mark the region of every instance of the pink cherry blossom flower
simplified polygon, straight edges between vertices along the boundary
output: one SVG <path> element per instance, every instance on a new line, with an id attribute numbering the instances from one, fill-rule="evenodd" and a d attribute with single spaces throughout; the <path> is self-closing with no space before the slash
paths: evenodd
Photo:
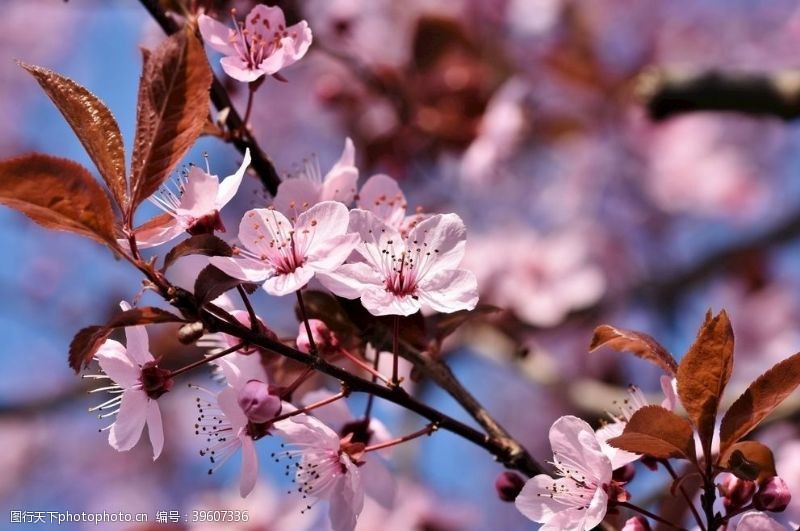
<path id="1" fill-rule="evenodd" d="M 355 152 L 351 138 L 346 138 L 345 146 L 340 158 L 323 178 L 316 158 L 305 162 L 303 170 L 298 174 L 281 181 L 273 203 L 274 208 L 290 217 L 294 217 L 319 202 L 333 200 L 348 205 L 353 201 L 356 193 L 356 185 L 358 177 L 358 170 L 355 164 Z"/>
<path id="2" fill-rule="evenodd" d="M 629 389 L 629 398 L 620 403 L 620 415 L 610 415 L 612 421 L 597 430 L 596 435 L 604 452 L 612 462 L 612 468 L 616 470 L 639 459 L 641 455 L 630 452 L 613 447 L 606 442 L 610 439 L 622 435 L 626 425 L 635 412 L 644 407 L 650 405 L 646 397 L 638 387 L 631 385 Z M 676 384 L 675 379 L 665 375 L 661 377 L 660 382 L 665 398 L 661 406 L 673 412 L 677 403 L 677 397 L 675 389 Z"/>
<path id="3" fill-rule="evenodd" d="M 466 228 L 457 214 L 435 215 L 421 222 L 405 236 L 385 223 L 371 212 L 355 208 L 350 215 L 350 229 L 360 234 L 361 242 L 355 249 L 363 261 L 343 265 L 334 272 L 327 272 L 319 276 L 321 282 L 337 295 L 347 298 L 360 298 L 364 307 L 374 315 L 412 315 L 424 305 L 443 313 L 474 309 L 478 301 L 477 282 L 472 272 L 457 268 L 463 258 L 466 239 Z"/>
<path id="4" fill-rule="evenodd" d="M 358 242 L 357 234 L 348 234 L 348 209 L 340 202 L 326 201 L 316 205 L 298 216 L 294 224 L 281 213 L 274 209 L 254 209 L 247 212 L 240 223 L 239 238 L 243 246 L 234 257 L 212 257 L 209 262 L 232 277 L 253 282 L 264 282 L 263 287 L 269 294 L 279 296 L 295 292 L 307 284 L 315 274 L 334 270 L 344 262 Z"/>
<path id="5" fill-rule="evenodd" d="M 606 490 L 612 480 L 612 465 L 608 457 L 604 454 L 592 429 L 585 421 L 573 416 L 565 416 L 558 419 L 551 427 L 549 436 L 554 455 L 553 463 L 561 477 L 556 480 L 543 473 L 528 480 L 515 502 L 519 511 L 531 520 L 544 524 L 540 529 L 544 531 L 588 531 L 598 525 L 606 514 L 609 497 Z"/>
<path id="6" fill-rule="evenodd" d="M 372 212 L 377 217 L 390 227 L 405 235 L 417 224 L 429 216 L 418 212 L 407 216 L 407 200 L 396 180 L 386 174 L 376 174 L 369 178 L 362 186 L 358 194 L 357 201 L 358 208 Z"/>
<path id="7" fill-rule="evenodd" d="M 160 245 L 177 237 L 186 232 L 194 234 L 224 229 L 219 216 L 219 211 L 235 196 L 250 162 L 249 148 L 245 153 L 243 161 L 237 172 L 220 182 L 217 176 L 203 170 L 193 164 L 186 175 L 181 175 L 177 182 L 177 191 L 172 191 L 166 185 L 156 194 L 150 198 L 151 202 L 164 211 L 169 216 L 164 223 L 146 224 L 136 232 L 138 248 L 146 248 Z"/>
<path id="8" fill-rule="evenodd" d="M 139 440 L 145 424 L 147 424 L 154 460 L 161 454 L 164 440 L 161 413 L 156 399 L 171 388 L 173 382 L 168 376 L 168 372 L 158 367 L 149 349 L 147 333 L 144 326 L 125 327 L 127 347 L 114 340 L 108 339 L 98 349 L 96 357 L 104 375 L 85 375 L 88 377 L 112 380 L 113 384 L 96 389 L 91 392 L 107 391 L 115 396 L 105 402 L 90 409 L 90 411 L 100 411 L 99 418 L 104 418 L 116 415 L 115 421 L 101 432 L 109 429 L 108 442 L 117 451 L 129 451 Z M 131 308 L 129 304 L 123 301 L 120 305 L 124 312 Z"/>
<path id="9" fill-rule="evenodd" d="M 786 526 L 784 526 L 764 513 L 757 511 L 747 511 L 741 518 L 735 527 L 735 531 L 784 531 L 788 529 Z"/>
<path id="10" fill-rule="evenodd" d="M 243 25 L 234 19 L 235 30 L 204 14 L 197 18 L 200 32 L 205 42 L 213 49 L 225 55 L 220 61 L 224 71 L 236 80 L 244 82 L 252 82 L 265 75 L 272 75 L 302 58 L 306 53 L 312 41 L 312 33 L 305 20 L 287 28 L 283 11 L 277 6 L 256 5 L 248 14 Z"/>
<path id="11" fill-rule="evenodd" d="M 287 444 L 287 450 L 274 456 L 278 460 L 285 458 L 292 462 L 286 467 L 296 469 L 295 481 L 304 499 L 328 500 L 330 522 L 333 531 L 353 531 L 364 505 L 365 491 L 363 479 L 358 465 L 363 454 L 364 444 L 352 443 L 349 437 L 341 439 L 337 433 L 318 419 L 309 415 L 300 414 L 275 425 L 275 432 L 283 437 Z M 307 509 L 311 508 L 313 504 L 308 504 Z"/>

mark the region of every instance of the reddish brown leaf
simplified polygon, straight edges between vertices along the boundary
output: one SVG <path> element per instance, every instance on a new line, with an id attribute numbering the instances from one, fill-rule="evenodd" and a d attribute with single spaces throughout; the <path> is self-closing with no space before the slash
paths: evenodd
<path id="1" fill-rule="evenodd" d="M 733 366 L 734 334 L 728 317 L 724 309 L 715 317 L 707 319 L 701 328 L 695 341 L 681 361 L 677 373 L 677 388 L 679 397 L 691 420 L 696 427 L 705 451 L 709 453 L 719 404 L 726 385 L 730 377 Z"/>
<path id="2" fill-rule="evenodd" d="M 181 242 L 168 252 L 164 261 L 163 271 L 170 267 L 175 261 L 181 257 L 189 255 L 222 256 L 232 256 L 233 252 L 231 247 L 220 238 L 211 234 L 200 234 L 191 237 Z"/>
<path id="3" fill-rule="evenodd" d="M 720 466 L 741 479 L 762 481 L 777 475 L 772 451 L 766 446 L 756 441 L 742 441 L 732 445 L 720 456 Z"/>
<path id="4" fill-rule="evenodd" d="M 137 122 L 133 153 L 131 191 L 131 210 L 135 209 L 141 202 L 157 190 L 199 136 L 208 116 L 208 94 L 212 76 L 202 45 L 193 33 L 188 29 L 171 36 L 146 58 L 140 83 L 137 111 Z"/>
<path id="5" fill-rule="evenodd" d="M 117 314 L 105 325 L 96 325 L 87 327 L 79 331 L 72 340 L 69 350 L 69 365 L 76 373 L 90 363 L 97 350 L 115 328 L 139 325 L 172 322 L 184 322 L 182 318 L 162 309 L 154 307 L 135 307 Z"/>
<path id="6" fill-rule="evenodd" d="M 658 459 L 675 458 L 682 458 L 696 461 L 695 444 L 691 425 L 687 420 L 660 406 L 652 405 L 641 408 L 635 412 L 627 424 L 622 435 L 611 439 L 607 442 L 612 446 L 638 454 L 651 456 Z"/>
<path id="7" fill-rule="evenodd" d="M 592 352 L 604 346 L 619 352 L 629 352 L 660 367 L 672 377 L 679 366 L 673 357 L 658 341 L 649 335 L 639 332 L 616 328 L 609 325 L 601 325 L 595 329 L 589 349 Z"/>
<path id="8" fill-rule="evenodd" d="M 216 267 L 210 265 L 201 270 L 195 282 L 194 292 L 198 305 L 202 305 L 218 297 L 224 293 L 232 289 L 238 285 L 242 285 L 246 287 L 253 285 L 242 280 L 231 277 Z"/>
<path id="9" fill-rule="evenodd" d="M 18 62 L 18 64 L 34 76 L 37 81 L 65 118 L 84 147 L 111 191 L 118 205 L 123 210 L 127 207 L 128 195 L 125 166 L 123 140 L 117 123 L 113 115 L 101 100 L 85 88 L 74 81 L 42 67 Z"/>
<path id="10" fill-rule="evenodd" d="M 722 419 L 720 431 L 720 452 L 724 453 L 728 447 L 738 441 L 752 430 L 800 385 L 800 352 L 777 364 L 753 381 L 746 391 L 733 403 Z"/>
<path id="11" fill-rule="evenodd" d="M 50 229 L 70 231 L 116 247 L 113 212 L 107 195 L 100 185 L 84 167 L 73 161 L 37 154 L 33 154 L 0 162 L 0 202 L 25 214 L 38 224 Z"/>

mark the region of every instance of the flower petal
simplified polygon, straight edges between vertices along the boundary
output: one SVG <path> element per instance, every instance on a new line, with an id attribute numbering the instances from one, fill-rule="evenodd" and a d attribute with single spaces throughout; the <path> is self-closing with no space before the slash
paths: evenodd
<path id="1" fill-rule="evenodd" d="M 179 205 L 176 211 L 178 215 L 199 218 L 212 213 L 216 210 L 216 200 L 219 189 L 219 178 L 215 175 L 211 175 L 205 172 L 196 165 L 192 165 L 189 171 L 186 183 L 185 183 Z"/>
<path id="2" fill-rule="evenodd" d="M 281 41 L 284 51 L 283 66 L 288 66 L 302 58 L 308 50 L 312 42 L 313 38 L 312 32 L 305 20 L 301 21 L 287 28 L 288 37 L 283 38 Z"/>
<path id="3" fill-rule="evenodd" d="M 142 249 L 154 247 L 160 245 L 180 236 L 185 232 L 185 227 L 181 224 L 177 218 L 170 216 L 165 224 L 156 225 L 144 228 L 136 231 L 136 236 L 137 248 Z M 129 244 L 127 240 L 120 240 L 124 243 L 124 247 L 129 250 Z"/>
<path id="4" fill-rule="evenodd" d="M 124 346 L 115 340 L 107 339 L 99 348 L 96 354 L 100 368 L 115 382 L 124 388 L 129 388 L 137 383 L 140 375 L 140 370 L 129 357 Z"/>
<path id="5" fill-rule="evenodd" d="M 419 299 L 409 295 L 398 296 L 388 291 L 383 286 L 375 288 L 371 287 L 362 293 L 361 300 L 362 304 L 371 314 L 376 316 L 391 315 L 400 315 L 405 316 L 412 315 L 421 309 L 421 303 Z"/>
<path id="6" fill-rule="evenodd" d="M 241 165 L 237 171 L 232 175 L 224 179 L 219 185 L 215 205 L 218 211 L 229 202 L 234 197 L 240 186 L 251 160 L 250 152 L 249 148 L 247 148 Z"/>
<path id="7" fill-rule="evenodd" d="M 305 212 L 299 215 L 295 223 L 295 241 L 304 256 L 314 255 L 319 247 L 325 248 L 331 238 L 343 235 L 348 232 L 349 219 L 349 211 L 342 203 L 335 201 L 325 201 L 315 205 Z"/>
<path id="8" fill-rule="evenodd" d="M 298 176 L 285 179 L 280 183 L 275 197 L 272 206 L 279 211 L 290 217 L 296 217 L 299 213 L 316 204 L 320 201 L 321 191 L 321 186 L 317 183 L 303 176 Z"/>
<path id="9" fill-rule="evenodd" d="M 479 298 L 476 278 L 473 272 L 460 269 L 438 271 L 432 278 L 425 277 L 418 288 L 418 294 L 422 302 L 439 312 L 450 313 L 461 310 L 471 310 L 475 308 Z"/>
<path id="10" fill-rule="evenodd" d="M 344 148 L 340 158 L 326 175 L 323 184 L 321 196 L 321 200 L 332 200 L 341 202 L 348 206 L 353 200 L 356 193 L 356 186 L 359 174 L 358 169 L 355 165 L 355 152 L 352 140 L 348 137 L 345 142 Z"/>
<path id="11" fill-rule="evenodd" d="M 254 81 L 265 74 L 262 70 L 251 69 L 247 63 L 237 56 L 228 56 L 222 58 L 220 62 L 225 73 L 236 80 L 247 83 Z"/>
<path id="12" fill-rule="evenodd" d="M 387 509 L 391 507 L 394 501 L 396 493 L 396 483 L 393 475 L 388 468 L 386 462 L 379 456 L 373 453 L 366 460 L 366 462 L 359 469 L 366 494 Z"/>
<path id="13" fill-rule="evenodd" d="M 147 332 L 144 325 L 133 326 L 125 327 L 127 347 L 127 356 L 140 367 L 146 363 L 155 360 L 149 350 L 149 342 Z M 124 312 L 132 309 L 129 303 L 122 301 L 119 305 Z"/>
<path id="14" fill-rule="evenodd" d="M 352 233 L 331 238 L 324 242 L 313 246 L 313 253 L 309 254 L 307 258 L 307 265 L 318 272 L 325 272 L 334 270 L 343 264 L 350 255 L 360 240 L 358 234 Z"/>
<path id="15" fill-rule="evenodd" d="M 249 258 L 231 257 L 210 257 L 209 263 L 221 270 L 228 275 L 232 277 L 251 282 L 258 283 L 265 281 L 272 273 L 273 269 L 266 264 Z"/>
<path id="16" fill-rule="evenodd" d="M 151 444 L 153 448 L 153 459 L 156 460 L 162 451 L 164 440 L 162 418 L 159 406 L 157 401 L 152 399 L 148 401 L 146 418 L 146 422 L 148 429 L 148 433 Z"/>
<path id="17" fill-rule="evenodd" d="M 385 174 L 376 174 L 369 178 L 364 184 L 358 194 L 357 206 L 362 209 L 370 211 L 387 224 L 395 228 L 399 227 L 405 217 L 407 206 L 406 199 L 396 180 Z"/>
<path id="18" fill-rule="evenodd" d="M 736 531 L 780 531 L 788 529 L 776 521 L 763 512 L 753 511 L 748 511 L 740 519 L 736 526 Z"/>
<path id="19" fill-rule="evenodd" d="M 264 290 L 271 295 L 278 296 L 287 295 L 297 291 L 306 285 L 314 275 L 314 270 L 310 267 L 306 266 L 302 266 L 289 273 L 277 273 L 266 281 L 263 286 Z"/>
<path id="20" fill-rule="evenodd" d="M 139 440 L 146 421 L 149 398 L 142 389 L 126 389 L 123 393 L 120 408 L 116 420 L 110 428 L 108 440 L 110 445 L 118 451 L 126 451 L 131 449 Z"/>
<path id="21" fill-rule="evenodd" d="M 466 239 L 466 228 L 460 217 L 455 214 L 437 214 L 422 221 L 411 230 L 408 237 L 409 245 L 423 245 L 426 250 L 433 253 L 429 267 L 429 274 L 434 274 L 439 271 L 458 268 L 464 256 Z"/>
<path id="22" fill-rule="evenodd" d="M 230 423 L 232 427 L 232 436 L 235 436 L 239 430 L 247 426 L 248 420 L 245 414 L 241 409 L 238 403 L 238 393 L 233 387 L 227 387 L 217 395 L 217 403 L 219 408 Z"/>
<path id="23" fill-rule="evenodd" d="M 358 516 L 363 508 L 364 498 L 364 490 L 358 469 L 346 456 L 343 461 L 347 470 L 338 480 L 330 498 L 329 516 L 331 523 L 332 531 L 354 531 Z"/>
<path id="24" fill-rule="evenodd" d="M 276 242 L 283 242 L 287 240 L 293 225 L 282 213 L 274 209 L 254 209 L 247 211 L 240 222 L 238 236 L 241 243 L 250 251 L 260 255 L 270 256 L 276 256 L 277 251 L 275 249 Z"/>
<path id="25" fill-rule="evenodd" d="M 559 462 L 568 462 L 570 467 L 581 466 L 580 470 L 587 478 L 591 478 L 597 484 L 605 484 L 610 481 L 612 472 L 610 459 L 603 453 L 593 430 L 585 421 L 574 416 L 562 416 L 551 426 L 549 436 L 557 467 Z"/>
<path id="26" fill-rule="evenodd" d="M 241 478 L 240 485 L 240 494 L 243 499 L 248 496 L 252 491 L 256 484 L 258 476 L 258 460 L 254 440 L 250 437 L 245 435 L 240 437 L 242 448 Z"/>
<path id="27" fill-rule="evenodd" d="M 209 16 L 203 14 L 198 17 L 198 24 L 201 35 L 204 41 L 212 48 L 218 52 L 227 55 L 239 55 L 231 44 L 232 38 L 236 35 L 233 29 L 226 26 Z"/>
<path id="28" fill-rule="evenodd" d="M 611 462 L 612 469 L 616 470 L 639 459 L 640 455 L 613 447 L 606 442 L 610 439 L 622 435 L 626 424 L 625 422 L 611 422 L 598 429 L 595 434 L 601 446 L 602 450 Z"/>
<path id="29" fill-rule="evenodd" d="M 518 510 L 529 519 L 536 522 L 543 523 L 549 521 L 558 513 L 568 508 L 566 504 L 552 497 L 552 493 L 556 491 L 563 480 L 556 480 L 545 474 L 540 474 L 528 480 L 515 500 L 515 504 Z"/>
<path id="30" fill-rule="evenodd" d="M 325 272 L 318 273 L 317 278 L 324 286 L 335 294 L 342 297 L 350 299 L 360 298 L 363 293 L 368 289 L 375 288 L 383 289 L 383 282 L 378 272 L 368 264 L 359 261 L 358 263 L 344 264 L 332 272 Z"/>

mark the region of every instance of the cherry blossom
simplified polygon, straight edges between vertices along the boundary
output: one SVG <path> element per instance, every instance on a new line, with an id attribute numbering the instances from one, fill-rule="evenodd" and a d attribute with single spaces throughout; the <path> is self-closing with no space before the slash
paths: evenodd
<path id="1" fill-rule="evenodd" d="M 154 460 L 161 454 L 164 440 L 161 414 L 157 401 L 159 397 L 170 389 L 173 383 L 166 370 L 159 368 L 149 350 L 147 333 L 144 326 L 125 327 L 127 347 L 114 340 L 108 339 L 98 348 L 96 358 L 104 375 L 87 375 L 87 377 L 112 380 L 113 384 L 96 389 L 91 392 L 107 391 L 114 396 L 105 402 L 90 409 L 90 411 L 100 411 L 99 418 L 104 418 L 116 415 L 115 421 L 102 431 L 109 429 L 108 442 L 117 451 L 128 451 L 137 443 L 146 423 L 153 452 Z M 119 304 L 123 311 L 131 309 L 130 305 L 124 301 Z"/>
<path id="2" fill-rule="evenodd" d="M 167 242 L 186 232 L 193 234 L 224 230 L 219 214 L 220 210 L 232 200 L 238 190 L 251 159 L 248 148 L 242 163 L 237 172 L 220 182 L 218 176 L 210 174 L 209 167 L 206 172 L 194 165 L 190 167 L 188 173 L 179 177 L 176 183 L 177 190 L 173 191 L 166 185 L 149 200 L 166 213 L 169 218 L 154 218 L 155 220 L 164 219 L 162 223 L 146 223 L 136 231 L 137 244 L 139 248 L 153 247 Z"/>
<path id="3" fill-rule="evenodd" d="M 784 531 L 788 529 L 786 526 L 784 526 L 764 513 L 757 511 L 749 511 L 743 515 L 735 527 L 735 531 Z"/>
<path id="4" fill-rule="evenodd" d="M 638 387 L 631 385 L 628 390 L 629 398 L 624 400 L 620 405 L 620 415 L 610 415 L 613 420 L 597 430 L 596 435 L 604 452 L 612 462 L 612 468 L 615 470 L 639 459 L 640 455 L 613 447 L 606 442 L 610 439 L 622 435 L 627 423 L 636 411 L 643 407 L 650 405 L 646 397 Z M 665 397 L 661 405 L 672 412 L 677 405 L 676 384 L 675 379 L 665 375 L 660 378 L 661 387 Z"/>
<path id="5" fill-rule="evenodd" d="M 313 416 L 300 414 L 275 425 L 275 432 L 283 437 L 287 444 L 287 450 L 274 456 L 278 460 L 285 458 L 291 461 L 286 469 L 297 469 L 294 480 L 304 499 L 329 500 L 329 518 L 333 531 L 351 531 L 355 528 L 358 517 L 364 506 L 365 490 L 364 482 L 359 467 L 365 446 L 363 443 L 353 443 L 350 436 L 341 439 L 335 431 Z"/>
<path id="6" fill-rule="evenodd" d="M 257 5 L 247 14 L 244 25 L 234 19 L 235 30 L 204 14 L 197 18 L 200 32 L 205 42 L 213 49 L 225 55 L 220 62 L 226 74 L 241 82 L 252 82 L 265 75 L 273 75 L 302 58 L 308 50 L 312 40 L 312 34 L 307 22 L 303 20 L 287 28 L 283 12 L 278 6 Z"/>
<path id="7" fill-rule="evenodd" d="M 472 272 L 457 268 L 463 258 L 466 239 L 466 230 L 460 217 L 455 214 L 435 215 L 418 224 L 405 237 L 371 212 L 355 208 L 350 215 L 350 229 L 360 234 L 361 242 L 355 249 L 363 261 L 343 265 L 334 272 L 327 272 L 319 276 L 321 282 L 337 295 L 347 298 L 360 298 L 364 307 L 374 315 L 412 315 L 424 305 L 437 311 L 447 313 L 475 308 L 478 300 L 476 279 Z"/>
<path id="8" fill-rule="evenodd" d="M 253 282 L 264 282 L 263 287 L 269 294 L 279 296 L 295 292 L 307 284 L 315 274 L 334 270 L 344 262 L 358 242 L 358 235 L 347 233 L 348 221 L 348 210 L 343 204 L 333 201 L 326 201 L 316 205 L 298 216 L 294 224 L 281 213 L 274 209 L 254 209 L 247 212 L 240 223 L 239 238 L 243 246 L 234 257 L 212 257 L 209 262 L 232 277 Z"/>
<path id="9" fill-rule="evenodd" d="M 369 178 L 359 190 L 356 203 L 358 208 L 372 212 L 377 217 L 390 227 L 397 230 L 405 235 L 417 224 L 428 216 L 418 211 L 411 215 L 407 215 L 407 200 L 396 180 L 386 174 L 376 174 Z"/>
<path id="10" fill-rule="evenodd" d="M 606 490 L 612 480 L 612 465 L 608 457 L 604 454 L 592 429 L 585 421 L 573 416 L 565 416 L 558 419 L 551 427 L 549 436 L 554 455 L 553 463 L 561 477 L 555 480 L 545 473 L 529 479 L 515 502 L 519 511 L 530 519 L 543 524 L 541 531 L 588 531 L 598 525 L 605 516 L 609 497 Z"/>
<path id="11" fill-rule="evenodd" d="M 273 204 L 276 209 L 290 217 L 294 217 L 319 202 L 332 200 L 341 202 L 348 205 L 352 202 L 356 194 L 356 185 L 358 177 L 358 170 L 355 164 L 355 152 L 352 140 L 347 137 L 343 151 L 339 159 L 323 178 L 317 158 L 305 161 L 303 170 L 298 174 L 282 181 L 279 186 Z"/>

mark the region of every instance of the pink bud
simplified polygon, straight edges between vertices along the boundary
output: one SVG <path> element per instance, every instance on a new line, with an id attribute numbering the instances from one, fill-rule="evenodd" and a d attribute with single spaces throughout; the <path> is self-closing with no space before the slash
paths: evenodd
<path id="1" fill-rule="evenodd" d="M 729 474 L 718 487 L 723 497 L 723 502 L 725 507 L 729 512 L 740 508 L 747 504 L 750 500 L 755 492 L 756 486 L 753 481 L 745 480 L 739 478 L 732 474 Z"/>
<path id="2" fill-rule="evenodd" d="M 506 471 L 499 474 L 495 482 L 495 488 L 500 499 L 507 502 L 513 502 L 521 491 L 525 484 L 525 479 L 515 472 Z"/>
<path id="3" fill-rule="evenodd" d="M 622 531 L 650 531 L 651 528 L 648 522 L 644 517 L 640 516 L 634 516 L 626 521 Z"/>
<path id="4" fill-rule="evenodd" d="M 281 410 L 281 402 L 280 398 L 274 395 L 270 394 L 268 385 L 257 380 L 249 380 L 239 392 L 238 403 L 242 410 L 251 422 L 258 423 L 262 423 L 267 422 L 279 414 Z"/>
<path id="5" fill-rule="evenodd" d="M 764 511 L 781 512 L 785 510 L 791 500 L 791 494 L 788 487 L 782 478 L 775 476 L 765 481 L 760 487 L 753 499 L 753 504 L 756 509 Z"/>
<path id="6" fill-rule="evenodd" d="M 309 324 L 314 342 L 320 355 L 325 356 L 332 356 L 338 353 L 339 349 L 339 340 L 323 321 L 316 319 L 309 319 Z M 299 326 L 298 336 L 296 342 L 298 350 L 307 354 L 311 352 L 311 346 L 305 324 L 302 321 Z"/>
<path id="7" fill-rule="evenodd" d="M 631 463 L 629 463 L 613 471 L 612 479 L 620 483 L 628 483 L 634 478 L 636 470 L 634 465 Z"/>

